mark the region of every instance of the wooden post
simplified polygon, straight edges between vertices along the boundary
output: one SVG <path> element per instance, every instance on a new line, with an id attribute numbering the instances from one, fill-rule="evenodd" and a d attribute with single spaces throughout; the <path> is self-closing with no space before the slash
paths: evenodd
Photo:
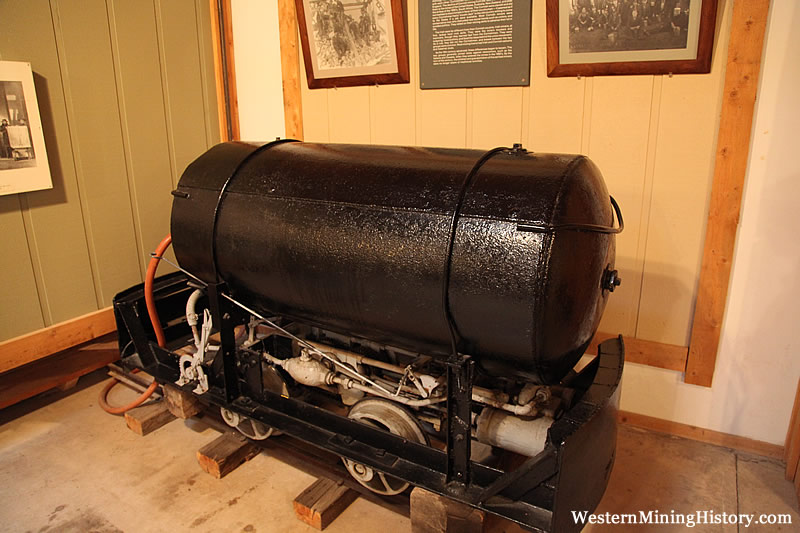
<path id="1" fill-rule="evenodd" d="M 124 414 L 125 421 L 129 429 L 141 436 L 145 436 L 175 419 L 168 409 L 164 401 L 150 403 L 131 409 Z"/>
<path id="2" fill-rule="evenodd" d="M 225 433 L 202 448 L 197 453 L 197 459 L 202 469 L 213 476 L 219 479 L 223 477 L 245 462 L 256 456 L 259 452 L 259 448 L 241 436 L 230 433 Z"/>
<path id="3" fill-rule="evenodd" d="M 167 384 L 163 384 L 162 389 L 164 393 L 164 400 L 168 409 L 176 418 L 187 419 L 195 415 L 201 411 L 202 406 L 195 396 L 180 389 L 173 385 Z"/>
<path id="4" fill-rule="evenodd" d="M 744 183 L 749 153 L 753 115 L 770 0 L 734 1 L 731 35 L 729 45 L 710 205 L 698 291 L 685 376 L 686 383 L 711 387 L 726 303 Z"/>
<path id="5" fill-rule="evenodd" d="M 295 0 L 278 0 L 281 61 L 285 123 L 285 134 L 287 138 L 303 140 L 302 100 L 300 82 L 300 66 L 298 36 L 298 29 Z"/>
<path id="6" fill-rule="evenodd" d="M 217 99 L 217 106 L 220 130 L 220 137 L 222 141 L 238 140 L 240 135 L 234 56 L 231 8 L 230 0 L 209 0 L 212 35 L 212 42 Z"/>
<path id="7" fill-rule="evenodd" d="M 786 464 L 786 479 L 792 481 L 795 477 L 796 471 L 800 462 L 800 381 L 799 379 L 791 417 L 784 448 L 784 460 Z"/>
<path id="8" fill-rule="evenodd" d="M 293 504 L 294 510 L 298 519 L 319 530 L 323 530 L 349 506 L 358 496 L 357 492 L 327 478 L 319 478 L 294 499 Z"/>

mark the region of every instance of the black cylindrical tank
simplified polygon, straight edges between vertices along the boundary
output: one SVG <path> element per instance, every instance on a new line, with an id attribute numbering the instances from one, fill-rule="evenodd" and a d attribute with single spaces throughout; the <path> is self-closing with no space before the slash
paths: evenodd
<path id="1" fill-rule="evenodd" d="M 614 235 L 602 230 L 615 224 L 608 193 L 598 168 L 584 156 L 527 153 L 523 150 L 501 150 L 476 165 L 485 153 L 472 150 L 279 142 L 262 146 L 240 143 L 218 144 L 187 167 L 174 194 L 172 229 L 174 250 L 181 267 L 207 282 L 225 281 L 235 298 L 262 312 L 282 315 L 338 332 L 436 355 L 449 355 L 451 340 L 443 294 L 448 295 L 451 321 L 460 338 L 459 350 L 472 355 L 489 373 L 523 375 L 544 383 L 555 383 L 578 361 L 596 330 L 607 299 L 604 277 L 614 264 Z"/>

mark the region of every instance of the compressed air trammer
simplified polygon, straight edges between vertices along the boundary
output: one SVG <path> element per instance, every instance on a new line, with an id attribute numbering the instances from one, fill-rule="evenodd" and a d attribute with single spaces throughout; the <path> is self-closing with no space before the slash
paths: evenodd
<path id="1" fill-rule="evenodd" d="M 174 383 L 220 411 L 225 421 L 253 440 L 284 433 L 340 455 L 353 478 L 374 492 L 391 496 L 415 485 L 512 520 L 534 531 L 580 531 L 570 511 L 594 510 L 605 489 L 614 459 L 619 382 L 624 358 L 622 338 L 605 341 L 589 364 L 575 370 L 595 333 L 609 294 L 621 282 L 614 267 L 615 234 L 622 230 L 622 216 L 595 165 L 584 156 L 530 153 L 518 146 L 487 151 L 323 144 L 278 141 L 261 146 L 243 143 L 220 143 L 188 166 L 173 194 L 172 237 L 174 252 L 182 271 L 157 279 L 153 293 L 167 343 L 160 347 L 146 313 L 144 287 L 137 286 L 116 296 L 115 306 L 124 365 L 145 370 L 162 383 Z M 506 473 L 496 465 L 499 449 L 529 457 L 519 468 Z"/>

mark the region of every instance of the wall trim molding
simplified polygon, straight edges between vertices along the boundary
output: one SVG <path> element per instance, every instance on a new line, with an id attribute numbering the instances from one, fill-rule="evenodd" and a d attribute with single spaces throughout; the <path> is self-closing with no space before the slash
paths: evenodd
<path id="1" fill-rule="evenodd" d="M 5 372 L 97 338 L 116 331 L 116 322 L 113 309 L 109 307 L 20 336 L 0 342 L 0 373 Z"/>
<path id="2" fill-rule="evenodd" d="M 618 421 L 622 424 L 689 439 L 714 445 L 754 454 L 783 461 L 784 456 L 784 446 L 765 442 L 740 436 L 712 430 L 626 411 L 618 411 Z"/>

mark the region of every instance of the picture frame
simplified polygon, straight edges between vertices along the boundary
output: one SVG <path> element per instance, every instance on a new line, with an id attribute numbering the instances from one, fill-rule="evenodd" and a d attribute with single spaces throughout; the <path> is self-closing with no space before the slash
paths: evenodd
<path id="1" fill-rule="evenodd" d="M 710 72 L 717 11 L 717 0 L 601 0 L 546 0 L 547 50 L 547 63 L 548 77 L 616 75 L 644 75 L 706 73 Z"/>
<path id="2" fill-rule="evenodd" d="M 341 0 L 295 0 L 308 85 L 309 89 L 405 83 L 409 83 L 409 65 L 404 6 L 403 0 L 358 0 L 345 3 Z"/>
<path id="3" fill-rule="evenodd" d="M 31 64 L 26 62 L 12 61 L 0 61 L 0 195 L 13 194 L 53 188 L 35 88 Z"/>

